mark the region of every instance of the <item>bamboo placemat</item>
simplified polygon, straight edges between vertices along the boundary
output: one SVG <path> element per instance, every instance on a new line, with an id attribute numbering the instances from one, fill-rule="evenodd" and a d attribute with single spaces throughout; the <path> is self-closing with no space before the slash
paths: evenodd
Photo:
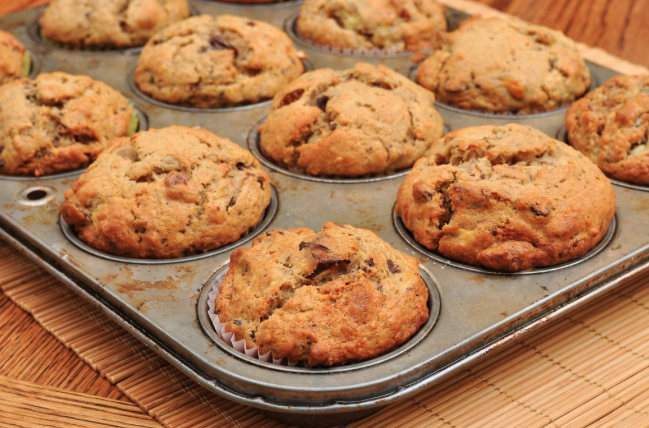
<path id="1" fill-rule="evenodd" d="M 392 406 L 349 427 L 581 427 L 585 426 L 612 427 L 649 427 L 649 297 L 648 278 L 643 278 L 597 300 L 586 308 L 549 325 L 537 334 L 495 355 L 438 386 L 404 402 Z M 83 393 L 57 387 L 62 379 L 41 379 L 56 371 L 36 370 L 37 360 L 48 348 L 26 346 L 25 351 L 33 350 L 34 357 L 17 359 L 0 351 L 0 365 L 11 364 L 10 376 L 0 376 L 0 427 L 150 427 L 159 426 L 150 416 L 169 428 L 209 427 L 270 428 L 286 426 L 265 417 L 255 410 L 226 400 L 203 389 L 167 363 L 107 317 L 0 240 L 0 289 L 16 304 L 31 315 L 51 334 L 114 385 L 137 406 L 124 401 L 90 374 L 76 378 L 84 379 Z M 579 48 L 587 59 L 628 74 L 649 73 L 648 69 L 620 59 L 601 50 L 578 44 Z M 510 17 L 486 6 L 466 0 L 440 0 L 446 4 L 474 15 Z M 30 340 L 19 331 L 9 330 L 13 340 Z M 39 378 L 41 385 L 25 380 L 32 373 Z M 12 316 L 0 303 L 0 316 Z M 21 375 L 21 381 L 11 377 L 14 373 Z M 10 338 L 0 336 L 0 345 Z"/>
<path id="2" fill-rule="evenodd" d="M 365 420 L 349 425 L 353 427 L 516 427 L 580 427 L 592 424 L 599 426 L 649 426 L 649 287 L 645 287 L 649 278 L 643 278 L 594 302 L 590 306 L 549 325 L 541 332 L 482 362 L 438 386 L 413 398 L 387 408 Z M 266 418 L 255 410 L 226 400 L 203 389 L 167 363 L 104 315 L 5 243 L 0 241 L 0 288 L 17 305 L 32 315 L 44 328 L 115 385 L 127 397 L 167 428 L 211 427 L 281 427 L 285 425 Z M 87 400 L 78 405 L 73 402 L 80 394 L 29 389 L 27 393 L 3 403 L 20 384 L 0 376 L 0 412 L 17 412 L 16 423 L 38 414 L 31 406 L 50 411 L 59 410 L 56 406 L 47 406 L 60 398 L 69 399 L 66 415 L 89 413 L 118 425 L 121 418 L 133 417 L 144 426 L 151 426 L 124 403 L 108 399 Z M 28 424 L 8 425 L 3 418 L 0 426 L 37 426 Z"/>

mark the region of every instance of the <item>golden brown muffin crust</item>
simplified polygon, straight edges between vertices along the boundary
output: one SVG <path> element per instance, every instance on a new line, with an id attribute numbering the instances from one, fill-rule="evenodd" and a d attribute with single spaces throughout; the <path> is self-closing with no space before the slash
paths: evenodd
<path id="1" fill-rule="evenodd" d="M 573 42 L 562 33 L 545 27 L 502 20 L 497 18 L 469 18 L 461 23 L 459 29 L 448 34 L 440 48 L 436 50 L 419 66 L 416 76 L 417 83 L 435 92 L 438 101 L 463 109 L 502 113 L 508 112 L 529 114 L 554 110 L 565 106 L 584 94 L 589 88 L 591 80 L 590 73 Z"/>
<path id="2" fill-rule="evenodd" d="M 259 222 L 271 198 L 270 180 L 251 153 L 228 140 L 217 136 L 208 131 L 176 126 L 140 132 L 129 138 L 118 139 L 100 156 L 65 194 L 66 201 L 62 209 L 63 219 L 74 227 L 80 239 L 98 250 L 121 256 L 139 258 L 173 258 L 206 252 L 238 240 Z"/>
<path id="3" fill-rule="evenodd" d="M 52 41 L 71 47 L 86 49 L 111 49 L 141 46 L 158 31 L 173 23 L 188 17 L 190 13 L 188 0 L 52 0 L 40 20 L 42 34 Z"/>
<path id="4" fill-rule="evenodd" d="M 22 79 L 0 86 L 0 173 L 12 175 L 42 175 L 82 168 L 94 160 L 114 137 L 128 136 L 132 111 L 126 99 L 118 92 L 103 83 L 86 76 L 78 76 L 55 72 L 41 74 L 33 80 Z"/>
<path id="5" fill-rule="evenodd" d="M 642 76 L 618 76 L 614 77 L 572 105 L 567 112 L 566 123 L 570 144 L 585 154 L 602 169 L 606 175 L 627 182 L 649 186 L 649 75 Z"/>
<path id="6" fill-rule="evenodd" d="M 23 77 L 21 75 L 26 53 L 26 48 L 16 37 L 9 33 L 4 31 L 0 31 L 0 85 L 4 84 Z"/>
<path id="7" fill-rule="evenodd" d="M 432 47 L 439 32 L 446 31 L 447 25 L 444 6 L 432 0 L 306 0 L 301 9 L 296 25 L 299 35 L 315 43 L 326 47 L 359 51 L 377 49 L 390 52 L 417 51 Z"/>
<path id="8" fill-rule="evenodd" d="M 261 147 L 265 154 L 280 166 L 311 175 L 340 176 L 351 177 L 388 172 L 410 167 L 443 132 L 443 121 L 433 107 L 434 95 L 398 73 L 383 66 L 375 66 L 365 63 L 358 63 L 353 69 L 344 71 L 322 69 L 307 73 L 282 89 L 275 97 L 267 120 L 259 129 Z"/>
<path id="9" fill-rule="evenodd" d="M 293 3 L 298 1 L 300 0 L 213 0 L 215 1 L 219 1 L 227 3 L 242 4 L 257 4 L 262 5 L 266 4 L 283 3 L 289 2 Z"/>
<path id="10" fill-rule="evenodd" d="M 511 124 L 503 127 L 487 126 L 465 128 L 448 134 L 434 145 L 425 158 L 420 159 L 399 189 L 396 206 L 397 213 L 420 244 L 451 259 L 498 270 L 517 271 L 562 263 L 582 256 L 598 243 L 606 233 L 615 213 L 615 194 L 609 181 L 593 163 L 574 149 L 530 127 Z"/>
<path id="11" fill-rule="evenodd" d="M 299 76 L 305 70 L 290 39 L 284 32 L 268 23 L 230 15 L 213 16 L 203 15 L 185 20 L 156 34 L 143 49 L 135 75 L 135 81 L 142 91 L 158 100 L 173 104 L 203 108 L 227 107 L 259 102 L 273 97 L 280 88 Z"/>
<path id="12" fill-rule="evenodd" d="M 216 312 L 227 331 L 235 333 L 237 340 L 245 339 L 248 347 L 260 346 L 260 356 L 272 350 L 274 358 L 286 357 L 293 362 L 303 361 L 312 366 L 340 364 L 373 358 L 391 350 L 408 340 L 428 318 L 428 290 L 419 273 L 417 260 L 395 250 L 370 231 L 327 222 L 318 234 L 307 228 L 270 231 L 254 241 L 252 249 L 238 249 L 232 253 L 229 268 L 216 300 Z"/>

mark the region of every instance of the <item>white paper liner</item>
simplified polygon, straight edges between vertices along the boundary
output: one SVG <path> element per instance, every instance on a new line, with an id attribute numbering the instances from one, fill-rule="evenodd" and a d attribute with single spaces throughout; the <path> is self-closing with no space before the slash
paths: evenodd
<path id="1" fill-rule="evenodd" d="M 272 351 L 268 351 L 266 354 L 260 355 L 258 345 L 252 348 L 248 348 L 245 339 L 237 341 L 234 333 L 226 332 L 225 323 L 221 322 L 219 317 L 215 312 L 215 299 L 219 292 L 220 286 L 225 278 L 227 270 L 213 280 L 212 288 L 208 296 L 208 314 L 212 322 L 214 328 L 219 338 L 223 340 L 225 344 L 234 348 L 234 349 L 247 355 L 265 362 L 271 362 L 276 365 L 287 365 L 294 368 L 299 363 L 292 363 L 286 358 L 275 359 L 272 355 Z"/>

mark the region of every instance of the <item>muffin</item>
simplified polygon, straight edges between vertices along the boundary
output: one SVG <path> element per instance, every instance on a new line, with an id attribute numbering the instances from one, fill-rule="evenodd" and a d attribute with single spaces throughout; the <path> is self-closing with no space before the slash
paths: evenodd
<path id="1" fill-rule="evenodd" d="M 103 83 L 86 76 L 78 76 L 55 72 L 38 75 L 33 81 L 25 78 L 0 86 L 0 174 L 38 176 L 77 169 L 85 167 L 97 157 L 113 138 L 127 136 L 134 113 L 127 100 L 118 92 Z"/>
<path id="2" fill-rule="evenodd" d="M 28 75 L 30 62 L 29 57 L 24 45 L 13 35 L 4 31 L 0 31 L 0 85 L 4 84 Z"/>
<path id="3" fill-rule="evenodd" d="M 458 108 L 485 112 L 530 114 L 549 111 L 564 107 L 588 91 L 591 80 L 589 71 L 572 41 L 560 32 L 543 27 L 493 18 L 469 18 L 461 23 L 459 29 L 447 35 L 439 48 L 420 65 L 416 74 L 417 83 L 435 92 L 438 101 Z"/>
<path id="4" fill-rule="evenodd" d="M 176 258 L 210 251 L 238 240 L 258 224 L 271 199 L 271 188 L 269 178 L 251 153 L 228 140 L 217 136 L 208 131 L 176 126 L 140 132 L 129 138 L 119 138 L 111 144 L 65 194 L 66 201 L 62 208 L 63 219 L 74 228 L 81 240 L 97 250 L 120 256 L 136 258 Z"/>
<path id="5" fill-rule="evenodd" d="M 320 46 L 340 50 L 351 50 L 358 52 L 377 50 L 388 52 L 417 51 L 432 47 L 438 34 L 447 30 L 444 6 L 432 0 L 305 0 L 296 23 L 296 29 L 300 36 Z"/>
<path id="6" fill-rule="evenodd" d="M 572 105 L 568 110 L 566 118 L 566 127 L 571 145 L 589 157 L 608 176 L 622 181 L 649 186 L 649 75 L 642 76 L 618 76 L 614 77 Z"/>
<path id="7" fill-rule="evenodd" d="M 155 33 L 175 22 L 182 20 L 190 15 L 188 0 L 89 0 L 85 1 L 71 0 L 52 0 L 40 19 L 41 34 L 48 40 L 72 48 L 90 50 L 119 49 L 144 45 Z"/>
<path id="8" fill-rule="evenodd" d="M 351 177 L 384 173 L 410 167 L 443 132 L 443 121 L 434 108 L 434 95 L 398 73 L 383 66 L 375 66 L 365 63 L 358 63 L 353 69 L 344 71 L 322 69 L 307 73 L 283 88 L 274 98 L 267 120 L 259 129 L 261 148 L 265 155 L 279 165 L 291 170 L 312 175 Z"/>
<path id="9" fill-rule="evenodd" d="M 297 52 L 287 35 L 279 29 L 267 23 L 230 15 L 213 16 L 203 15 L 182 21 L 156 34 L 145 46 L 135 73 L 135 81 L 142 92 L 160 101 L 177 105 L 201 108 L 211 108 L 228 107 L 259 102 L 271 98 L 285 85 L 303 73 L 304 69 Z"/>
<path id="10" fill-rule="evenodd" d="M 601 240 L 607 231 L 615 213 L 615 194 L 609 181 L 594 164 L 576 150 L 530 127 L 512 124 L 503 127 L 487 126 L 465 128 L 448 134 L 434 145 L 425 158 L 420 159 L 399 189 L 395 209 L 406 227 L 420 244 L 450 259 L 491 269 L 515 272 L 537 267 L 550 266 L 583 256 Z"/>
<path id="11" fill-rule="evenodd" d="M 238 4 L 267 4 L 282 3 L 292 1 L 296 1 L 294 0 L 214 0 L 212 1 L 220 2 Z"/>
<path id="12" fill-rule="evenodd" d="M 270 231 L 255 240 L 251 249 L 237 249 L 232 254 L 228 270 L 215 301 L 215 311 L 227 331 L 234 333 L 237 340 L 245 339 L 248 348 L 258 346 L 260 356 L 270 352 L 277 359 L 286 357 L 291 362 L 304 362 L 311 366 L 342 364 L 374 358 L 399 346 L 415 334 L 428 318 L 428 290 L 419 273 L 417 260 L 395 250 L 370 231 L 327 222 L 318 234 L 307 228 Z"/>

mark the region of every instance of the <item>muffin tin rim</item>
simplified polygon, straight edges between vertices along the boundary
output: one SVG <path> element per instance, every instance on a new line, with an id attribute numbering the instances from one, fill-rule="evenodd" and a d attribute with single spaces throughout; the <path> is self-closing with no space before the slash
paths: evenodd
<path id="1" fill-rule="evenodd" d="M 68 241 L 81 250 L 95 257 L 114 262 L 135 265 L 167 265 L 194 261 L 203 259 L 218 255 L 235 249 L 247 243 L 266 230 L 276 217 L 279 207 L 279 196 L 276 188 L 271 183 L 271 199 L 269 204 L 264 211 L 261 219 L 257 225 L 237 240 L 210 251 L 198 254 L 169 259 L 136 258 L 124 257 L 110 254 L 92 247 L 81 240 L 77 235 L 73 227 L 66 222 L 60 213 L 58 222 L 62 233 Z"/>
<path id="2" fill-rule="evenodd" d="M 231 356 L 250 364 L 254 364 L 266 369 L 295 374 L 322 375 L 336 374 L 360 370 L 385 362 L 406 353 L 422 343 L 428 336 L 434 328 L 439 318 L 441 311 L 441 295 L 433 275 L 423 266 L 418 266 L 420 275 L 426 286 L 428 291 L 427 305 L 429 313 L 428 318 L 410 338 L 393 350 L 370 359 L 359 362 L 332 366 L 296 366 L 278 365 L 271 362 L 265 362 L 250 356 L 227 345 L 218 335 L 208 315 L 208 296 L 215 281 L 227 273 L 230 261 L 229 260 L 213 272 L 202 286 L 196 305 L 196 317 L 203 333 L 209 340 Z"/>
<path id="3" fill-rule="evenodd" d="M 617 234 L 619 229 L 616 212 L 613 217 L 606 232 L 597 244 L 581 257 L 550 266 L 534 268 L 526 270 L 514 272 L 493 270 L 483 267 L 470 265 L 462 262 L 453 260 L 426 248 L 418 242 L 415 239 L 396 212 L 396 201 L 392 210 L 392 223 L 398 235 L 412 248 L 432 260 L 450 267 L 487 275 L 506 276 L 514 277 L 524 275 L 533 275 L 553 272 L 575 266 L 587 261 L 601 253 L 612 241 Z"/>
<path id="4" fill-rule="evenodd" d="M 649 186 L 625 182 L 608 176 L 607 177 L 612 184 L 622 187 L 640 191 L 649 192 Z M 568 134 L 567 130 L 564 125 L 557 131 L 556 139 L 572 147 L 568 139 Z"/>

